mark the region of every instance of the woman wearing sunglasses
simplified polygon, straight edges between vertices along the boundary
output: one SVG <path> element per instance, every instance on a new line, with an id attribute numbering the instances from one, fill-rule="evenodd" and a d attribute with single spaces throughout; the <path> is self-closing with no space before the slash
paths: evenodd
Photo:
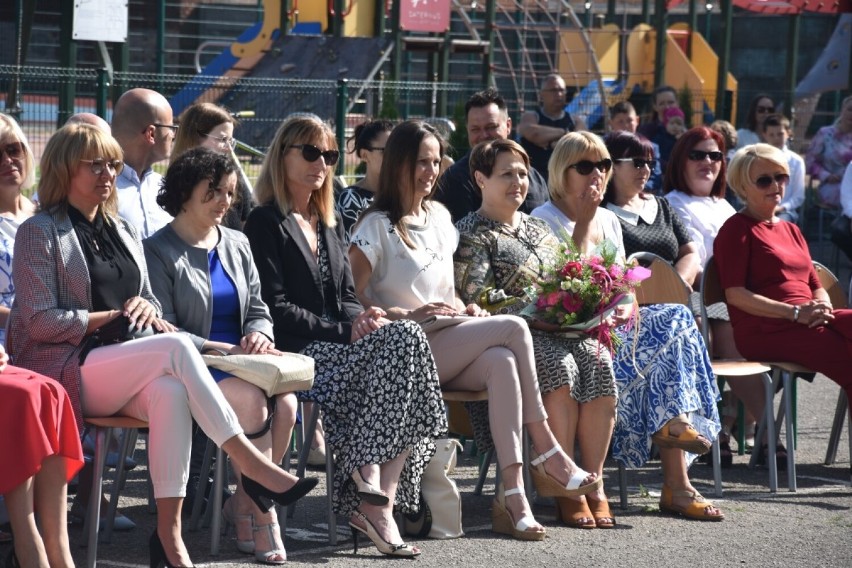
<path id="1" fill-rule="evenodd" d="M 189 467 L 192 420 L 196 420 L 205 433 L 230 456 L 242 473 L 243 490 L 267 511 L 274 501 L 284 506 L 307 494 L 316 484 L 316 479 L 299 479 L 276 466 L 249 442 L 238 422 L 238 418 L 209 373 L 194 343 L 161 318 L 162 308 L 152 292 L 143 251 L 134 227 L 117 215 L 116 177 L 123 167 L 121 147 L 111 136 L 88 124 L 70 124 L 58 130 L 46 144 L 40 164 L 39 200 L 42 210 L 19 227 L 14 261 L 16 297 L 10 317 L 9 351 L 21 365 L 59 381 L 67 391 L 79 426 L 85 416 L 125 415 L 150 422 L 149 469 L 157 507 L 157 526 L 149 541 L 150 566 L 192 566 L 181 535 L 181 513 Z M 97 333 L 110 324 L 137 338 L 118 343 L 99 343 Z"/>
<path id="2" fill-rule="evenodd" d="M 348 516 L 357 548 L 357 533 L 366 534 L 383 554 L 398 557 L 419 556 L 419 548 L 404 543 L 393 516 L 394 504 L 403 512 L 417 511 L 421 475 L 435 448 L 433 438 L 446 431 L 447 426 L 435 364 L 424 333 L 414 321 L 389 322 L 383 309 L 362 307 L 356 298 L 352 274 L 344 246 L 343 225 L 335 214 L 332 184 L 333 168 L 339 158 L 333 131 L 316 117 L 289 118 L 279 127 L 264 161 L 255 191 L 259 205 L 250 215 L 245 228 L 259 272 L 262 299 L 270 307 L 277 349 L 313 356 L 316 374 L 313 388 L 302 395 L 322 406 L 327 445 L 336 457 L 333 499 L 335 513 Z"/>
<path id="3" fill-rule="evenodd" d="M 746 116 L 745 127 L 737 130 L 737 148 L 762 142 L 763 123 L 766 118 L 775 112 L 775 106 L 771 97 L 762 93 L 756 95 L 751 101 Z"/>
<path id="4" fill-rule="evenodd" d="M 432 316 L 469 316 L 452 325 L 427 332 L 443 388 L 458 391 L 488 391 L 488 421 L 503 481 L 492 507 L 493 531 L 523 540 L 544 540 L 546 531 L 535 519 L 525 497 L 522 472 L 523 426 L 528 430 L 535 452 L 541 454 L 531 461 L 532 471 L 540 495 L 564 497 L 584 495 L 600 486 L 600 476 L 583 471 L 562 450 L 549 425 L 539 389 L 531 334 L 522 319 L 509 315 L 490 316 L 474 302 L 465 303 L 458 297 L 454 284 L 453 256 L 459 238 L 446 207 L 432 199 L 446 145 L 432 125 L 410 120 L 395 127 L 389 138 L 376 199 L 356 226 L 349 251 L 359 298 L 387 312 L 389 318 L 403 322 L 420 322 Z"/>
<path id="5" fill-rule="evenodd" d="M 795 362 L 824 374 L 839 384 L 852 401 L 852 378 L 849 373 L 850 354 L 852 350 L 852 309 L 833 309 L 827 292 L 822 287 L 813 266 L 805 238 L 796 225 L 779 219 L 774 213 L 784 194 L 789 178 L 788 162 L 781 150 L 766 144 L 757 144 L 739 149 L 730 163 L 728 182 L 745 204 L 744 208 L 725 223 L 715 241 L 714 248 L 720 281 L 729 306 L 736 344 L 744 356 L 756 360 L 781 360 Z"/>
<path id="6" fill-rule="evenodd" d="M 634 308 L 619 310 L 612 323 L 622 346 L 615 351 L 613 361 L 615 380 L 618 385 L 617 418 L 613 435 L 613 456 L 630 467 L 642 466 L 649 458 L 652 440 L 660 448 L 664 479 L 659 509 L 694 519 L 708 521 L 721 521 L 724 517 L 720 509 L 705 500 L 691 484 L 687 474 L 687 465 L 698 454 L 707 453 L 720 429 L 716 404 L 718 393 L 702 338 L 689 309 L 684 306 L 667 304 L 639 308 L 639 325 L 624 325 Z M 613 163 L 604 141 L 588 131 L 567 134 L 558 142 L 550 161 L 551 202 L 533 211 L 532 216 L 544 218 L 558 237 L 572 238 L 583 253 L 591 254 L 607 242 L 614 244 L 624 256 L 621 226 L 615 214 L 600 205 Z"/>
<path id="7" fill-rule="evenodd" d="M 178 122 L 180 126 L 177 132 L 169 163 L 174 163 L 177 158 L 192 148 L 203 147 L 218 153 L 232 156 L 238 165 L 234 152 L 236 145 L 234 130 L 238 121 L 224 108 L 213 103 L 204 102 L 191 105 L 180 115 Z M 243 172 L 239 170 L 236 199 L 221 222 L 224 227 L 240 231 L 254 205 L 250 186 Z"/>
<path id="8" fill-rule="evenodd" d="M 22 193 L 23 189 L 31 187 L 35 181 L 35 159 L 25 136 L 15 119 L 8 115 L 0 113 L 0 345 L 4 344 L 6 324 L 15 294 L 15 287 L 12 280 L 12 266 L 16 234 L 21 223 L 32 216 L 36 210 L 35 205 Z"/>
<path id="9" fill-rule="evenodd" d="M 701 271 L 713 252 L 713 243 L 722 225 L 736 212 L 724 197 L 727 185 L 725 180 L 726 164 L 724 157 L 726 148 L 721 134 L 707 127 L 701 126 L 690 129 L 676 144 L 664 178 L 663 190 L 666 198 L 680 217 L 694 243 L 697 245 Z M 727 309 L 723 302 L 706 307 L 713 338 L 710 350 L 717 357 L 728 359 L 738 359 L 743 358 L 736 349 Z M 742 401 L 750 417 L 763 416 L 764 396 L 759 375 L 743 377 L 732 377 L 728 382 L 735 397 Z M 725 430 L 720 437 L 723 464 L 732 463 L 733 456 L 730 448 L 728 426 L 734 422 L 735 412 L 729 412 L 726 416 Z M 777 461 L 780 467 L 786 467 L 786 450 L 778 444 Z M 734 402 L 728 402 L 726 406 L 735 407 Z"/>
<path id="10" fill-rule="evenodd" d="M 625 252 L 628 256 L 636 252 L 652 252 L 672 264 L 688 286 L 694 286 L 696 277 L 701 270 L 697 248 L 679 217 L 665 199 L 657 197 L 645 191 L 647 182 L 656 165 L 653 146 L 648 141 L 628 132 L 614 132 L 605 138 L 606 146 L 613 160 L 613 173 L 607 185 L 602 204 L 617 216 L 621 226 Z"/>

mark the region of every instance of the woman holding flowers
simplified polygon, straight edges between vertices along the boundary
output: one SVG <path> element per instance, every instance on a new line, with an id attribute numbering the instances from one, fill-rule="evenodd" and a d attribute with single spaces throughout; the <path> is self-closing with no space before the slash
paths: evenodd
<path id="1" fill-rule="evenodd" d="M 626 466 L 637 467 L 648 461 L 652 439 L 660 448 L 664 482 L 660 504 L 662 510 L 679 513 L 691 518 L 717 521 L 723 518 L 721 511 L 704 500 L 692 486 L 687 475 L 687 465 L 698 453 L 706 453 L 720 429 L 716 401 L 718 393 L 704 344 L 691 313 L 685 306 L 668 304 L 641 308 L 633 315 L 630 307 L 619 310 L 613 321 L 617 347 L 614 354 L 615 379 L 618 386 L 617 417 L 613 439 L 613 455 Z M 578 252 L 589 257 L 599 256 L 605 260 L 611 255 L 606 249 L 623 249 L 619 222 L 611 211 L 599 207 L 612 163 L 603 141 L 593 133 L 569 133 L 558 142 L 549 165 L 551 202 L 533 211 L 533 217 L 542 217 L 564 241 L 572 237 Z M 523 281 L 504 281 L 502 272 L 493 270 L 493 285 L 486 279 L 479 286 L 503 288 L 507 296 L 515 296 L 517 290 L 553 277 L 555 268 L 540 261 L 542 246 L 527 252 Z M 500 171 L 483 169 L 476 176 L 483 183 L 483 205 L 502 201 L 494 179 Z M 499 268 L 501 259 L 492 258 L 491 265 Z M 474 293 L 469 283 L 464 292 Z M 635 321 L 623 324 L 630 317 Z"/>
<path id="2" fill-rule="evenodd" d="M 457 319 L 452 326 L 426 331 L 443 389 L 462 391 L 488 391 L 489 420 L 506 491 L 498 491 L 492 514 L 494 531 L 525 540 L 544 540 L 545 530 L 534 518 L 523 491 L 522 462 L 522 425 L 527 427 L 535 451 L 542 454 L 531 461 L 539 495 L 560 496 L 585 495 L 600 486 L 599 475 L 581 470 L 561 448 L 547 421 L 548 415 L 539 392 L 531 337 L 523 320 L 512 316 L 490 316 L 473 302 L 463 303 L 454 288 L 452 259 L 459 237 L 444 206 L 431 200 L 444 152 L 444 143 L 434 129 L 425 123 L 410 121 L 396 126 L 388 139 L 375 201 L 355 225 L 351 240 L 350 255 L 356 291 L 362 303 L 383 309 L 389 319 L 422 321 L 431 316 Z"/>
<path id="3" fill-rule="evenodd" d="M 459 221 L 460 243 L 455 255 L 456 287 L 464 303 L 476 303 L 492 313 L 517 315 L 529 302 L 526 289 L 535 283 L 545 267 L 555 266 L 560 243 L 545 222 L 518 211 L 525 198 L 528 187 L 529 160 L 522 147 L 511 140 L 498 140 L 479 145 L 471 152 L 470 165 L 476 184 L 483 196 L 482 206 Z M 615 421 L 616 388 L 610 355 L 597 339 L 581 334 L 570 336 L 556 332 L 558 328 L 539 319 L 529 318 L 527 324 L 531 332 L 539 384 L 551 429 L 569 456 L 574 454 L 575 439 L 578 439 L 585 467 L 601 475 Z M 579 528 L 612 528 L 615 522 L 602 487 L 586 496 L 557 498 L 558 514 L 567 525 Z M 561 300 L 557 291 L 540 296 L 543 305 L 551 306 Z"/>

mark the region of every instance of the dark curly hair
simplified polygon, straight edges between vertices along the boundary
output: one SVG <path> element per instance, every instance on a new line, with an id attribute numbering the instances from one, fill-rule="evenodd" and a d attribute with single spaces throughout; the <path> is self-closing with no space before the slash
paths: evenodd
<path id="1" fill-rule="evenodd" d="M 203 147 L 196 147 L 180 155 L 169 167 L 163 179 L 156 200 L 158 205 L 171 215 L 176 216 L 181 211 L 184 204 L 191 198 L 194 188 L 202 181 L 206 180 L 210 182 L 210 189 L 205 199 L 206 202 L 213 197 L 214 189 L 221 181 L 224 176 L 237 172 L 237 167 L 230 156 L 218 153 Z M 235 205 L 239 197 L 236 191 L 231 206 Z"/>

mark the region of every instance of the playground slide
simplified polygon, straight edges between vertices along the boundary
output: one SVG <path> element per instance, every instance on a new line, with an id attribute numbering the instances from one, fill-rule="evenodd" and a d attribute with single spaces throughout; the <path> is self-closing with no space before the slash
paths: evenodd
<path id="1" fill-rule="evenodd" d="M 211 92 L 221 81 L 220 77 L 241 77 L 250 72 L 263 56 L 264 52 L 280 34 L 281 4 L 280 0 L 263 0 L 263 20 L 247 28 L 232 45 L 226 48 L 202 69 L 200 73 L 173 96 L 169 101 L 175 115 L 179 115 L 184 109 L 198 100 L 215 102 L 221 91 Z M 307 21 L 296 25 L 292 31 L 296 32 L 300 29 L 306 33 L 321 33 L 322 22 Z M 304 11 L 309 12 L 315 8 L 306 6 Z"/>

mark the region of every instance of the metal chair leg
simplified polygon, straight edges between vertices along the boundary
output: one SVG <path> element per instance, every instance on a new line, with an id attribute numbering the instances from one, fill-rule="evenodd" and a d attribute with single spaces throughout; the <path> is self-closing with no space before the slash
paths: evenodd
<path id="1" fill-rule="evenodd" d="M 208 499 L 209 506 L 212 510 L 211 528 L 211 555 L 218 556 L 220 547 L 222 510 L 223 501 L 222 497 L 227 471 L 227 457 L 221 448 L 216 447 L 216 461 L 213 487 L 212 490 L 213 494 L 211 499 Z M 196 494 L 196 499 L 198 499 L 200 495 Z M 203 492 L 200 497 L 203 497 Z"/>
<path id="2" fill-rule="evenodd" d="M 189 531 L 197 531 L 201 525 L 204 502 L 204 496 L 207 490 L 208 478 L 208 473 L 212 464 L 213 456 L 216 448 L 212 441 L 208 440 L 202 461 L 201 473 L 196 491 L 196 497 L 193 502 Z"/>
<path id="3" fill-rule="evenodd" d="M 787 467 L 788 487 L 791 492 L 795 492 L 797 488 L 795 457 L 795 415 L 793 406 L 794 400 L 793 384 L 796 380 L 795 374 L 790 373 L 783 374 L 784 386 L 784 393 L 783 400 L 787 418 L 786 432 L 787 448 Z"/>
<path id="4" fill-rule="evenodd" d="M 620 505 L 621 509 L 627 509 L 628 505 L 628 494 L 626 470 L 625 466 L 619 462 L 618 467 L 619 490 L 620 500 Z"/>
<path id="5" fill-rule="evenodd" d="M 775 445 L 776 435 L 774 411 L 774 397 L 775 391 L 774 380 L 780 380 L 780 370 L 776 369 L 773 373 L 773 378 L 770 378 L 768 374 L 764 373 L 762 377 L 765 395 L 765 407 L 764 414 L 758 426 L 756 434 L 756 447 L 752 454 L 750 461 L 750 467 L 755 468 L 759 453 L 764 431 L 766 434 L 766 439 L 774 441 L 767 444 L 767 465 L 769 472 L 769 482 L 770 492 L 774 493 L 777 492 L 777 466 L 775 458 Z"/>
<path id="6" fill-rule="evenodd" d="M 835 414 L 824 463 L 827 465 L 832 465 L 835 463 L 840 440 L 844 424 L 847 420 L 848 410 L 848 399 L 844 391 L 841 390 L 837 401 Z M 852 453 L 849 457 L 852 458 Z"/>
<path id="7" fill-rule="evenodd" d="M 88 545 L 87 556 L 87 567 L 92 568 L 96 566 L 97 558 L 98 536 L 100 517 L 100 501 L 103 485 L 103 473 L 105 464 L 110 432 L 109 428 L 95 427 L 95 453 L 93 463 L 93 476 L 91 492 L 84 527 L 84 532 L 87 536 Z"/>
<path id="8" fill-rule="evenodd" d="M 474 491 L 474 495 L 479 496 L 481 495 L 485 484 L 494 454 L 494 448 L 492 447 L 483 457 L 479 469 L 479 477 Z"/>

